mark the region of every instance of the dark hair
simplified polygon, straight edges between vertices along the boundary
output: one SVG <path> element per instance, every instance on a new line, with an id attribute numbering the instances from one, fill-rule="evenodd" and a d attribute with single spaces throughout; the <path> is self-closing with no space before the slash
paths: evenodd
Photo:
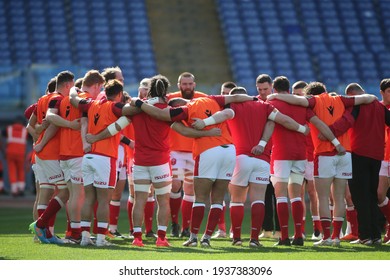
<path id="1" fill-rule="evenodd" d="M 298 89 L 302 89 L 308 85 L 305 81 L 299 81 L 295 82 L 292 86 L 292 90 Z"/>
<path id="2" fill-rule="evenodd" d="M 325 92 L 327 92 L 326 88 L 324 84 L 320 82 L 311 82 L 303 89 L 303 93 L 306 95 L 317 95 L 321 94 Z"/>
<path id="3" fill-rule="evenodd" d="M 46 93 L 51 93 L 55 91 L 56 90 L 56 86 L 57 82 L 56 77 L 54 77 L 48 82 L 46 90 Z"/>
<path id="4" fill-rule="evenodd" d="M 234 89 L 233 87 L 229 93 L 229 95 L 242 94 L 247 94 L 247 92 L 245 88 L 243 87 L 234 87 Z"/>
<path id="5" fill-rule="evenodd" d="M 64 83 L 71 82 L 74 80 L 74 74 L 71 72 L 67 70 L 59 73 L 56 78 L 56 81 L 57 89 L 60 85 L 61 87 Z"/>
<path id="6" fill-rule="evenodd" d="M 107 98 L 111 100 L 115 98 L 119 93 L 123 91 L 123 84 L 119 81 L 115 79 L 108 81 L 105 85 L 105 91 Z"/>
<path id="7" fill-rule="evenodd" d="M 82 87 L 83 79 L 84 78 L 79 78 L 75 81 L 74 85 L 75 87 L 80 88 Z"/>
<path id="8" fill-rule="evenodd" d="M 286 76 L 279 76 L 275 78 L 273 82 L 273 88 L 274 88 L 276 92 L 289 92 L 290 87 L 290 83 Z"/>
<path id="9" fill-rule="evenodd" d="M 119 66 L 115 66 L 117 67 L 112 67 L 106 68 L 103 70 L 102 75 L 104 78 L 106 83 L 107 82 L 111 80 L 116 79 L 116 75 L 118 72 L 122 72 L 122 71 Z"/>
<path id="10" fill-rule="evenodd" d="M 228 82 L 224 82 L 222 85 L 222 87 L 227 88 L 233 89 L 234 87 L 238 87 L 237 86 L 234 82 L 230 81 L 226 81 Z"/>
<path id="11" fill-rule="evenodd" d="M 388 78 L 384 79 L 380 82 L 380 89 L 381 91 L 385 91 L 386 89 L 390 87 L 390 79 Z"/>
<path id="12" fill-rule="evenodd" d="M 347 86 L 345 90 L 345 94 L 348 95 L 353 94 L 353 92 L 356 92 L 360 94 L 360 93 L 364 93 L 364 89 L 357 83 L 351 83 L 348 85 Z"/>
<path id="13" fill-rule="evenodd" d="M 256 79 L 256 84 L 261 83 L 267 83 L 272 84 L 272 78 L 267 74 L 260 74 Z"/>
<path id="14" fill-rule="evenodd" d="M 153 77 L 152 76 L 150 83 L 150 88 L 148 93 L 148 97 L 165 97 L 168 91 L 168 89 L 170 85 L 169 81 L 166 76 L 161 75 L 157 75 Z"/>

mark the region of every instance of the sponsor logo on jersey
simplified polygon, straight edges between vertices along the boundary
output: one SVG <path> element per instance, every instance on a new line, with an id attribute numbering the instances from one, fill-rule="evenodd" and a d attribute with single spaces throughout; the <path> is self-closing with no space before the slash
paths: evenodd
<path id="1" fill-rule="evenodd" d="M 49 177 L 49 180 L 54 180 L 55 179 L 62 178 L 62 174 L 59 174 Z"/>
<path id="2" fill-rule="evenodd" d="M 169 178 L 170 176 L 170 174 L 165 174 L 163 175 L 155 176 L 154 179 L 156 180 L 160 180 L 165 178 Z"/>
<path id="3" fill-rule="evenodd" d="M 101 181 L 94 181 L 94 185 L 107 185 L 107 182 Z"/>

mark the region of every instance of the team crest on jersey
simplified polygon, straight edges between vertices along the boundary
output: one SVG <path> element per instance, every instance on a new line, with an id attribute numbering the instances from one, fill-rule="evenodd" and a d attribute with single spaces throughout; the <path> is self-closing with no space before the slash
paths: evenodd
<path id="1" fill-rule="evenodd" d="M 330 105 L 332 106 L 327 107 L 328 112 L 333 116 L 334 110 L 334 106 Z"/>
<path id="2" fill-rule="evenodd" d="M 97 112 L 94 116 L 94 123 L 96 126 L 98 121 L 100 117 L 100 116 Z"/>
<path id="3" fill-rule="evenodd" d="M 177 162 L 175 158 L 172 158 L 171 160 L 171 164 L 172 166 L 177 164 L 175 163 Z"/>
<path id="4" fill-rule="evenodd" d="M 208 117 L 212 116 L 212 112 L 211 111 L 207 109 L 205 112 L 205 113 Z"/>
<path id="5" fill-rule="evenodd" d="M 67 106 L 66 108 L 65 117 L 67 118 L 69 116 L 70 110 L 70 106 Z"/>

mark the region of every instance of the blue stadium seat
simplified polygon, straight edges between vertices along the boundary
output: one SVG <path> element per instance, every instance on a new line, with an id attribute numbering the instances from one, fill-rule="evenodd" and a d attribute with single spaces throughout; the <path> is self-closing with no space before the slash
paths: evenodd
<path id="1" fill-rule="evenodd" d="M 31 55 L 29 50 L 16 50 L 15 53 L 16 55 L 15 64 L 23 67 L 28 66 L 31 64 L 32 60 Z"/>
<path id="2" fill-rule="evenodd" d="M 248 30 L 256 29 L 261 25 L 260 20 L 256 17 L 246 17 L 240 22 L 242 23 L 244 28 Z"/>
<path id="3" fill-rule="evenodd" d="M 269 36 L 269 39 L 273 39 L 274 36 L 278 37 L 283 35 L 281 27 L 280 28 L 279 24 L 270 24 L 266 22 L 265 23 L 265 28 L 266 34 L 270 35 Z"/>
<path id="4" fill-rule="evenodd" d="M 112 0 L 108 2 L 108 6 L 112 9 L 117 10 L 123 10 L 125 8 L 124 1 L 120 0 Z"/>
<path id="5" fill-rule="evenodd" d="M 306 44 L 303 42 L 301 42 L 297 43 L 299 42 L 295 43 L 289 44 L 289 49 L 294 52 L 301 52 L 306 51 Z"/>
<path id="6" fill-rule="evenodd" d="M 224 27 L 224 28 L 226 35 L 228 38 L 238 36 L 243 34 L 243 30 L 241 26 L 239 25 L 236 26 L 232 25 L 228 25 Z"/>
<path id="7" fill-rule="evenodd" d="M 232 58 L 235 60 L 246 60 L 250 61 L 250 57 L 249 52 L 235 52 L 231 54 Z"/>
<path id="8" fill-rule="evenodd" d="M 237 60 L 247 61 L 248 71 L 239 75 L 243 79 L 254 81 L 255 77 L 247 75 L 250 71 L 255 75 L 263 69 L 276 74 L 281 70 L 292 71 L 298 76 L 318 75 L 315 79 L 340 75 L 333 84 L 337 84 L 343 77 L 356 75 L 347 71 L 352 65 L 349 61 L 341 60 L 333 56 L 342 53 L 356 61 L 355 66 L 359 79 L 373 81 L 376 75 L 389 75 L 389 56 L 390 20 L 388 16 L 390 7 L 386 1 L 358 0 L 347 0 L 339 1 L 285 0 L 281 1 L 267 0 L 258 1 L 252 0 L 233 0 L 229 1 L 215 0 L 232 65 L 233 71 L 242 66 Z M 73 62 L 89 66 L 95 66 L 102 50 L 107 53 L 103 57 L 105 64 L 121 62 L 121 53 L 131 53 L 123 56 L 128 63 L 124 66 L 134 70 L 142 63 L 146 64 L 147 71 L 151 72 L 156 70 L 145 1 L 106 0 L 55 0 L 51 1 L 37 0 L 32 1 L 15 0 L 0 2 L 0 63 L 28 65 L 47 61 L 64 63 Z M 359 57 L 360 53 L 371 54 L 370 59 Z M 286 59 L 284 66 L 274 62 Z M 325 53 L 321 58 L 318 53 Z M 137 70 L 134 75 L 139 75 Z"/>
<path id="9" fill-rule="evenodd" d="M 276 72 L 281 72 L 285 71 L 289 72 L 292 71 L 292 65 L 289 60 L 282 60 L 276 59 L 278 60 L 273 60 L 272 65 L 273 65 Z"/>
<path id="10" fill-rule="evenodd" d="M 340 83 L 340 78 L 337 70 L 322 70 L 317 80 L 324 83 L 329 93 L 330 92 L 336 90 Z"/>
<path id="11" fill-rule="evenodd" d="M 377 53 L 376 56 L 378 62 L 379 60 L 379 65 L 381 69 L 390 69 L 390 57 L 387 52 L 383 52 L 381 53 Z"/>
<path id="12" fill-rule="evenodd" d="M 95 66 L 97 65 L 94 65 L 95 60 L 90 57 L 87 57 L 83 55 L 82 57 L 77 60 L 77 65 L 84 66 L 82 67 L 97 69 L 98 71 L 98 67 Z"/>
<path id="13" fill-rule="evenodd" d="M 319 68 L 320 75 L 319 76 L 320 80 L 321 80 L 332 87 L 334 87 L 340 82 L 340 78 L 335 61 L 333 54 L 329 52 L 323 52 L 325 53 L 321 53 L 317 54 L 317 61 Z"/>
<path id="14" fill-rule="evenodd" d="M 115 12 L 116 16 L 111 19 L 113 25 L 118 26 L 123 26 L 127 28 L 128 23 L 128 19 L 126 18 L 125 13 L 122 9 L 120 12 L 118 11 Z M 123 13 L 123 15 L 117 15 L 121 13 Z"/>
<path id="15" fill-rule="evenodd" d="M 234 9 L 225 9 L 220 11 L 220 16 L 224 21 L 224 23 L 228 23 L 230 20 L 234 20 L 237 19 L 238 14 L 238 10 Z"/>
<path id="16" fill-rule="evenodd" d="M 305 57 L 303 55 L 301 59 L 299 59 L 294 61 L 293 63 L 296 69 L 312 70 L 312 64 L 311 60 L 307 58 L 306 59 L 302 58 Z"/>
<path id="17" fill-rule="evenodd" d="M 252 55 L 259 52 L 263 52 L 267 51 L 268 47 L 267 44 L 264 43 L 264 41 L 257 43 L 250 42 L 249 47 L 250 52 Z"/>
<path id="18" fill-rule="evenodd" d="M 238 60 L 233 63 L 233 67 L 235 71 L 237 71 L 241 73 L 246 73 L 250 70 L 247 69 L 251 69 L 251 62 L 248 60 Z"/>
<path id="19" fill-rule="evenodd" d="M 247 46 L 244 44 L 240 43 L 230 44 L 230 49 L 231 53 L 242 52 L 247 52 Z"/>
<path id="20" fill-rule="evenodd" d="M 32 40 L 35 41 L 39 43 L 45 41 L 49 41 L 48 32 L 45 26 L 42 27 L 36 28 L 31 28 L 30 36 L 34 39 Z"/>
<path id="21" fill-rule="evenodd" d="M 11 59 L 11 53 L 8 48 L 6 49 L 1 49 L 0 47 L 0 58 L 1 64 L 0 62 L 0 67 L 8 67 L 14 64 Z M 1 70 L 0 73 L 1 75 Z"/>
<path id="22" fill-rule="evenodd" d="M 331 50 L 335 53 L 344 52 L 348 50 L 344 41 L 344 36 L 342 35 L 330 34 L 327 37 L 328 42 L 330 42 L 329 46 Z"/>
<path id="23" fill-rule="evenodd" d="M 388 49 L 385 45 L 382 37 L 380 36 L 369 36 L 367 39 L 368 44 L 370 49 L 375 53 L 384 52 L 384 51 L 388 51 Z"/>
<path id="24" fill-rule="evenodd" d="M 118 65 L 123 59 L 127 60 L 125 66 L 132 70 L 131 75 L 135 76 L 132 81 L 139 80 L 137 75 L 155 73 L 156 65 L 150 35 L 148 20 L 144 1 L 136 1 L 114 0 L 108 2 L 101 0 L 72 0 L 68 1 L 58 0 L 49 1 L 39 0 L 30 1 L 18 0 L 0 2 L 0 65 L 12 65 L 23 67 L 33 64 L 50 64 L 71 65 L 75 63 L 86 68 L 97 68 L 107 66 Z M 144 70 L 135 72 L 135 65 L 143 65 Z M 131 53 L 129 55 L 120 55 L 121 52 Z M 47 80 L 41 83 L 46 85 Z M 134 44 L 137 40 L 140 44 Z"/>
<path id="25" fill-rule="evenodd" d="M 10 65 L 0 64 L 0 74 L 3 74 L 1 75 L 9 73 L 15 70 L 14 67 L 15 66 Z"/>
<path id="26" fill-rule="evenodd" d="M 270 43 L 268 46 L 271 52 L 276 53 L 286 52 L 287 51 L 287 47 L 286 44 L 282 43 Z"/>
<path id="27" fill-rule="evenodd" d="M 311 69 L 298 68 L 295 72 L 295 76 L 297 80 L 302 80 L 308 82 L 314 81 L 316 79 L 313 70 Z"/>
<path id="28" fill-rule="evenodd" d="M 132 53 L 130 52 L 124 52 L 120 54 L 121 60 L 120 64 L 126 64 L 128 66 L 134 67 L 135 63 L 134 62 L 134 57 Z"/>
<path id="29" fill-rule="evenodd" d="M 51 64 L 52 62 L 52 61 L 51 57 L 50 52 L 46 51 L 38 50 L 35 52 L 34 61 L 39 64 L 41 63 L 46 64 Z"/>
<path id="30" fill-rule="evenodd" d="M 352 51 L 356 53 L 360 53 L 362 51 L 366 50 L 366 48 L 363 36 L 359 33 L 360 34 L 354 34 L 350 36 L 347 37 L 347 42 L 348 46 Z"/>
<path id="31" fill-rule="evenodd" d="M 0 33 L 0 50 L 4 51 L 5 50 L 9 50 L 10 46 L 8 38 L 8 35 L 3 33 Z"/>
<path id="32" fill-rule="evenodd" d="M 65 49 L 58 51 L 56 50 L 54 53 L 54 60 L 57 64 L 61 65 L 65 64 L 65 65 L 69 64 L 69 65 L 73 63 L 72 56 L 70 49 Z"/>
<path id="33" fill-rule="evenodd" d="M 280 69 L 276 68 L 274 72 L 274 77 L 280 76 L 284 76 L 288 78 L 290 81 L 294 81 L 296 80 L 294 71 L 291 69 L 290 68 Z"/>
<path id="34" fill-rule="evenodd" d="M 262 52 L 255 52 L 251 54 L 251 58 L 252 57 L 254 62 L 259 61 L 268 61 L 270 60 L 270 56 L 268 52 L 260 51 Z"/>
<path id="35" fill-rule="evenodd" d="M 269 75 L 273 74 L 273 66 L 269 59 L 263 59 L 261 60 L 257 60 L 253 62 L 254 66 L 254 69 L 255 73 L 269 73 Z"/>

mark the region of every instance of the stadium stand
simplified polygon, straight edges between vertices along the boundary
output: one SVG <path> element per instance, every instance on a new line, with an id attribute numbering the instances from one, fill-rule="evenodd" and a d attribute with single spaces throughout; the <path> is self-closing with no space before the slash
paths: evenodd
<path id="1" fill-rule="evenodd" d="M 342 93 L 346 85 L 351 82 L 357 82 L 364 86 L 367 91 L 379 94 L 378 88 L 380 80 L 390 75 L 388 62 L 390 56 L 387 38 L 390 28 L 387 15 L 390 9 L 387 1 L 362 0 L 358 1 L 348 0 L 339 1 L 333 0 L 322 1 L 302 0 L 281 0 L 277 1 L 269 0 L 258 1 L 254 0 L 234 0 L 228 1 L 216 0 L 220 20 L 230 58 L 235 80 L 240 84 L 253 87 L 256 76 L 261 73 L 267 73 L 273 77 L 280 75 L 285 75 L 293 82 L 297 80 L 313 81 L 318 80 L 323 82 L 328 86 L 328 90 Z M 246 66 L 251 69 L 241 69 Z"/>
<path id="2" fill-rule="evenodd" d="M 219 20 L 234 80 L 254 94 L 254 81 L 258 74 L 267 73 L 272 76 L 285 75 L 293 82 L 301 79 L 307 81 L 319 80 L 325 83 L 330 91 L 343 92 L 345 85 L 351 82 L 359 82 L 367 91 L 377 94 L 380 80 L 390 75 L 390 57 L 389 48 L 390 26 L 388 1 L 366 0 L 329 0 L 325 1 L 303 0 L 215 0 L 216 15 Z M 136 85 L 142 78 L 158 73 L 155 55 L 157 41 L 153 47 L 147 1 L 105 0 L 15 0 L 0 2 L 0 112 L 23 108 L 42 94 L 48 80 L 61 70 L 74 69 L 76 76 L 82 75 L 86 69 L 94 68 L 100 70 L 106 67 L 119 65 L 125 75 L 126 85 Z M 190 53 L 197 54 L 192 49 Z"/>
<path id="3" fill-rule="evenodd" d="M 14 0 L 14 1 L 0 1 L 0 107 L 15 111 L 15 107 L 20 111 L 43 94 L 48 80 L 61 70 L 68 69 L 73 69 L 76 77 L 82 76 L 86 70 L 91 68 L 102 70 L 107 67 L 119 65 L 123 71 L 127 84 L 137 84 L 142 78 L 156 74 L 156 66 L 150 38 L 150 34 L 145 5 L 144 1 L 136 1 L 114 0 L 110 1 L 98 0 L 74 0 L 70 1 L 56 0 L 50 1 L 36 0 L 32 1 Z"/>

